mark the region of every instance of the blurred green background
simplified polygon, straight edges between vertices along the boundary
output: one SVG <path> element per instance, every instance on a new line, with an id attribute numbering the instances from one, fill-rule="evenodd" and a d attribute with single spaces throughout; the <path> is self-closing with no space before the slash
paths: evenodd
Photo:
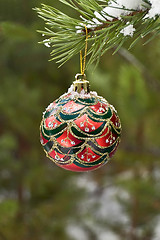
<path id="1" fill-rule="evenodd" d="M 38 43 L 43 37 L 35 31 L 44 28 L 44 23 L 31 8 L 40 6 L 41 0 L 0 0 L 0 132 L 0 240 L 160 240 L 160 93 L 160 36 L 155 39 L 147 45 L 143 47 L 143 39 L 129 52 L 123 48 L 116 55 L 112 56 L 113 51 L 109 51 L 102 59 L 96 71 L 92 65 L 87 73 L 91 85 L 91 89 L 96 91 L 116 107 L 120 116 L 123 130 L 121 143 L 117 152 L 110 162 L 100 169 L 89 173 L 74 173 L 61 169 L 47 159 L 39 141 L 39 127 L 43 111 L 51 102 L 67 91 L 79 69 L 79 55 L 59 69 L 55 62 L 49 62 L 50 49 Z M 43 3 L 61 8 L 65 7 L 57 1 L 49 0 L 43 0 Z"/>

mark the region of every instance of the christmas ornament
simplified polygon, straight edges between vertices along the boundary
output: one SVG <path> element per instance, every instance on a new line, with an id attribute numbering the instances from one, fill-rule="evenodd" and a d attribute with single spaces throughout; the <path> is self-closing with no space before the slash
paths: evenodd
<path id="1" fill-rule="evenodd" d="M 89 87 L 89 82 L 85 79 L 84 74 L 78 74 L 76 77 L 76 81 L 74 81 L 67 93 L 63 95 L 58 99 L 49 105 L 44 113 L 40 127 L 40 137 L 41 143 L 48 157 L 57 165 L 65 169 L 73 171 L 88 171 L 96 169 L 104 165 L 115 152 L 120 142 L 121 126 L 120 120 L 114 107 L 107 102 L 103 97 L 98 96 L 96 92 L 90 92 Z"/>
<path id="2" fill-rule="evenodd" d="M 58 99 L 49 105 L 44 113 L 40 127 L 40 141 L 48 157 L 59 166 L 65 169 L 73 171 L 87 171 L 94 170 L 104 165 L 115 152 L 119 144 L 120 140 L 121 126 L 119 118 L 114 107 L 107 102 L 103 97 L 98 96 L 96 92 L 90 92 L 89 87 L 89 83 L 86 79 L 85 72 L 85 66 L 86 64 L 88 32 L 86 25 L 85 26 L 86 35 L 85 48 L 85 53 L 83 58 L 82 49 L 80 52 L 80 62 L 81 74 L 76 74 L 76 81 L 74 81 L 67 93 L 63 95 Z"/>

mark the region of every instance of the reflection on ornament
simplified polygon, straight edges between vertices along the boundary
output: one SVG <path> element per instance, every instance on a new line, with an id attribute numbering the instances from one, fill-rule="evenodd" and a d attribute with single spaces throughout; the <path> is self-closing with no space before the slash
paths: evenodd
<path id="1" fill-rule="evenodd" d="M 48 157 L 59 166 L 65 169 L 73 171 L 88 171 L 96 169 L 104 165 L 115 152 L 120 142 L 121 126 L 120 120 L 114 107 L 107 102 L 103 97 L 98 96 L 96 92 L 89 92 L 89 83 L 85 80 L 76 80 L 70 88 L 68 92 L 52 103 L 47 108 L 44 114 L 40 127 L 40 141 Z"/>

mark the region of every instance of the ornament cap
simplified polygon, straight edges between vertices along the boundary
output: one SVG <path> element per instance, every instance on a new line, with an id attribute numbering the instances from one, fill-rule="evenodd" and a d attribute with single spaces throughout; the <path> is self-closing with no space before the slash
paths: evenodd
<path id="1" fill-rule="evenodd" d="M 76 74 L 75 79 L 77 80 L 73 82 L 74 91 L 80 93 L 81 93 L 81 92 L 83 89 L 85 93 L 89 93 L 90 91 L 89 81 L 87 80 L 86 79 L 86 75 L 84 74 Z"/>

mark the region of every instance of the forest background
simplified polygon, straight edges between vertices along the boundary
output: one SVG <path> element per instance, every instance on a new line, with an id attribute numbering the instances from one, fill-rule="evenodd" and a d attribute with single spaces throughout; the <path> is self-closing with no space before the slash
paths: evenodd
<path id="1" fill-rule="evenodd" d="M 0 240 L 112 240 L 160 240 L 160 118 L 160 36 L 143 47 L 144 38 L 130 51 L 126 51 L 128 42 L 116 55 L 112 56 L 113 50 L 109 50 L 101 59 L 99 66 L 94 71 L 94 66 L 90 66 L 86 76 L 90 81 L 91 89 L 96 91 L 117 108 L 121 121 L 123 130 L 121 143 L 117 152 L 110 162 L 100 169 L 89 173 L 76 173 L 63 170 L 47 159 L 39 141 L 39 127 L 43 111 L 51 102 L 67 91 L 74 78 L 75 74 L 79 72 L 79 56 L 75 57 L 59 69 L 57 63 L 48 61 L 50 49 L 38 43 L 43 37 L 35 31 L 44 28 L 43 22 L 31 8 L 40 6 L 41 0 L 0 0 L 0 132 Z M 54 6 L 62 10 L 64 6 L 59 1 L 43 0 L 43 3 Z M 63 9 L 73 15 L 73 11 L 69 9 Z"/>

